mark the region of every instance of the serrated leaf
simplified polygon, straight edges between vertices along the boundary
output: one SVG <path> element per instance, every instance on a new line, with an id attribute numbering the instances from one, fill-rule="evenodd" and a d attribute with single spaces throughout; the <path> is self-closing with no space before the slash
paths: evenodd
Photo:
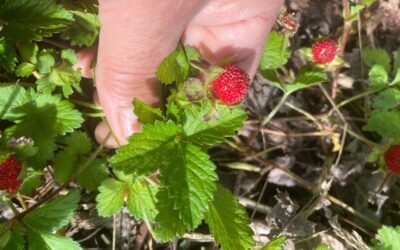
<path id="1" fill-rule="evenodd" d="M 174 52 L 170 55 L 161 63 L 156 72 L 157 78 L 162 82 L 166 84 L 171 84 L 174 82 L 180 83 L 185 81 L 188 77 L 190 72 L 190 65 L 183 46 L 179 45 Z"/>
<path id="2" fill-rule="evenodd" d="M 28 101 L 29 101 L 29 98 L 24 88 L 18 85 L 1 85 L 0 88 L 0 119 L 4 119 L 13 121 L 15 118 L 15 114 L 13 111 L 14 108 L 22 105 Z"/>
<path id="3" fill-rule="evenodd" d="M 156 196 L 158 189 L 155 185 L 149 184 L 141 180 L 137 180 L 136 182 L 128 184 L 128 189 L 127 208 L 129 212 L 134 218 L 138 220 L 142 219 L 148 222 L 153 222 L 155 217 L 157 213 L 156 205 L 155 205 L 157 201 Z"/>
<path id="4" fill-rule="evenodd" d="M 67 225 L 74 215 L 77 208 L 80 200 L 80 194 L 78 189 L 72 190 L 66 195 L 60 197 L 55 200 L 45 204 L 38 208 L 37 208 L 23 218 L 23 222 L 30 226 L 32 228 L 41 230 L 46 231 L 52 231 L 57 230 L 66 225 Z"/>
<path id="5" fill-rule="evenodd" d="M 37 67 L 40 73 L 44 74 L 49 73 L 51 69 L 55 64 L 54 51 L 50 49 L 45 49 L 41 51 L 38 56 Z"/>
<path id="6" fill-rule="evenodd" d="M 31 63 L 32 64 L 36 64 L 37 62 L 37 58 L 39 50 L 39 49 L 38 45 L 34 42 L 20 42 L 16 44 L 18 51 L 22 59 L 22 61 Z"/>
<path id="7" fill-rule="evenodd" d="M 388 84 L 389 78 L 388 74 L 384 67 L 381 65 L 375 64 L 377 65 L 373 65 L 369 72 L 369 88 L 374 90 L 383 88 L 384 87 Z"/>
<path id="8" fill-rule="evenodd" d="M 135 115 L 138 117 L 138 121 L 142 124 L 152 124 L 157 120 L 165 120 L 165 118 L 163 117 L 161 109 L 157 108 L 154 108 L 149 105 L 148 105 L 136 98 L 135 98 L 133 102 L 134 110 Z"/>
<path id="9" fill-rule="evenodd" d="M 396 111 L 384 111 L 382 112 L 373 112 L 371 116 L 368 121 L 367 125 L 362 128 L 366 131 L 375 132 L 379 134 L 379 135 L 383 137 L 396 139 L 400 139 L 400 112 Z"/>
<path id="10" fill-rule="evenodd" d="M 376 238 L 379 242 L 380 243 L 375 244 L 376 249 L 385 250 L 391 250 L 400 249 L 400 227 L 395 227 L 383 226 L 383 227 L 379 229 Z"/>
<path id="11" fill-rule="evenodd" d="M 31 173 L 29 173 L 28 177 L 24 178 L 24 179 L 19 189 L 19 191 L 23 194 L 27 195 L 31 195 L 36 188 L 40 187 L 43 183 L 43 172 L 35 171 Z"/>
<path id="12" fill-rule="evenodd" d="M 8 243 L 3 247 L 1 246 L 1 242 L 0 245 L 1 249 L 4 250 L 25 250 L 25 240 L 22 236 L 22 234 L 20 228 L 16 228 L 18 229 L 13 230 L 12 235 L 11 233 L 10 237 L 7 242 L 3 242 L 6 243 Z"/>
<path id="13" fill-rule="evenodd" d="M 184 224 L 177 211 L 175 211 L 174 203 L 170 200 L 168 191 L 167 187 L 163 187 L 158 191 L 157 196 L 158 201 L 156 206 L 159 211 L 165 211 L 160 213 L 158 213 L 156 217 L 157 224 L 154 232 L 154 236 L 159 240 L 165 242 L 169 241 L 173 239 L 177 236 L 183 236 L 186 231 L 186 227 Z"/>
<path id="14" fill-rule="evenodd" d="M 78 61 L 78 59 L 74 51 L 75 50 L 69 49 L 65 49 L 61 51 L 61 58 L 65 61 L 71 65 L 73 65 L 77 63 Z"/>
<path id="15" fill-rule="evenodd" d="M 27 236 L 28 240 L 28 250 L 58 250 L 62 249 L 75 250 L 82 250 L 79 244 L 71 239 L 72 238 L 65 237 L 55 234 L 44 232 L 37 230 L 28 230 Z"/>
<path id="16" fill-rule="evenodd" d="M 364 48 L 362 52 L 362 59 L 365 64 L 370 67 L 372 67 L 377 64 L 382 66 L 387 72 L 389 72 L 390 66 L 390 57 L 388 53 L 383 49 L 375 48 Z"/>
<path id="17" fill-rule="evenodd" d="M 262 70 L 271 69 L 275 69 L 280 67 L 286 64 L 290 55 L 290 53 L 288 49 L 289 45 L 289 41 L 288 37 L 282 34 L 272 31 L 269 35 L 265 48 L 260 60 L 260 69 Z"/>
<path id="18" fill-rule="evenodd" d="M 71 45 L 76 46 L 92 46 L 97 39 L 99 34 L 100 28 L 100 22 L 97 15 L 92 13 L 87 13 L 80 11 L 70 11 L 73 13 L 75 21 L 70 25 L 68 29 L 61 34 L 61 38 L 65 40 L 70 40 Z"/>
<path id="19" fill-rule="evenodd" d="M 78 176 L 76 180 L 79 185 L 84 188 L 90 191 L 96 191 L 97 189 L 101 184 L 108 176 L 108 171 L 105 160 L 101 159 L 94 159 Z M 85 158 L 83 162 L 88 161 Z"/>
<path id="20" fill-rule="evenodd" d="M 35 65 L 32 64 L 27 62 L 22 62 L 24 63 L 19 64 L 15 70 L 15 74 L 18 76 L 22 77 L 26 77 L 30 76 L 35 69 Z"/>
<path id="21" fill-rule="evenodd" d="M 391 85 L 400 85 L 400 65 L 395 72 L 396 72 L 395 76 L 393 80 L 390 84 Z"/>
<path id="22" fill-rule="evenodd" d="M 65 150 L 69 152 L 73 152 L 79 154 L 86 154 L 90 152 L 92 148 L 92 144 L 90 139 L 86 133 L 79 131 L 77 131 L 63 138 L 64 141 L 66 145 L 66 149 Z"/>
<path id="23" fill-rule="evenodd" d="M 0 66 L 9 72 L 12 72 L 14 69 L 18 61 L 17 56 L 15 49 L 9 42 L 4 40 L 5 39 L 0 38 Z"/>
<path id="24" fill-rule="evenodd" d="M 61 87 L 63 92 L 64 97 L 68 98 L 73 93 L 73 89 L 78 90 L 76 91 L 81 92 L 80 84 L 81 76 L 81 69 L 74 70 L 69 63 L 66 64 L 61 64 L 57 66 L 52 68 L 48 74 L 41 78 L 36 81 L 38 93 L 39 92 L 51 94 L 57 87 Z M 67 60 L 74 60 L 71 58 Z"/>
<path id="25" fill-rule="evenodd" d="M 11 237 L 11 232 L 4 224 L 0 224 L 0 249 L 2 249 L 6 246 L 8 242 Z"/>
<path id="26" fill-rule="evenodd" d="M 167 205 L 167 207 L 174 207 L 175 211 L 171 211 L 159 210 L 156 221 L 175 212 L 179 213 L 179 217 L 186 226 L 190 229 L 195 229 L 201 222 L 204 217 L 204 213 L 208 210 L 209 202 L 213 199 L 213 194 L 216 188 L 216 181 L 218 178 L 215 172 L 216 167 L 209 159 L 208 154 L 202 151 L 199 147 L 189 144 L 176 144 L 169 154 L 164 156 L 163 165 L 160 169 L 160 179 L 163 185 L 168 187 L 169 200 L 164 202 L 169 202 L 175 205 Z M 156 198 L 161 199 L 160 194 Z M 157 208 L 159 203 L 158 201 Z"/>
<path id="27" fill-rule="evenodd" d="M 43 94 L 32 94 L 31 101 L 23 105 L 13 109 L 15 117 L 16 125 L 10 128 L 12 135 L 16 137 L 20 137 L 23 136 L 32 138 L 35 146 L 39 148 L 39 152 L 32 157 L 33 163 L 36 165 L 44 164 L 46 160 L 52 159 L 55 146 L 54 138 L 57 134 L 62 135 L 72 131 L 80 126 L 83 121 L 81 114 L 73 108 L 73 105 L 67 101 L 63 101 L 60 97 Z"/>
<path id="28" fill-rule="evenodd" d="M 239 108 L 232 108 L 225 105 L 218 105 L 213 111 L 210 103 L 204 103 L 200 105 L 192 105 L 185 109 L 184 113 L 185 119 L 183 129 L 185 134 L 194 144 L 203 145 L 212 145 L 224 141 L 225 137 L 233 136 L 237 130 L 243 126 L 243 124 L 247 117 L 246 112 Z M 211 111 L 215 112 L 215 117 L 210 114 Z"/>
<path id="29" fill-rule="evenodd" d="M 215 238 L 216 242 L 221 245 L 222 249 L 229 250 L 240 250 L 249 249 L 253 246 L 254 242 L 252 238 L 252 232 L 249 227 L 250 221 L 246 213 L 245 209 L 241 206 L 236 197 L 233 196 L 230 192 L 220 185 L 218 185 L 217 190 L 214 196 L 214 200 L 209 203 L 209 210 L 206 214 L 205 218 L 211 232 Z"/>
<path id="30" fill-rule="evenodd" d="M 101 185 L 98 189 L 99 193 L 96 198 L 97 205 L 96 206 L 99 215 L 104 217 L 108 217 L 113 215 L 119 212 L 122 207 L 124 203 L 124 198 L 126 187 L 126 183 L 112 179 L 108 179 L 103 181 Z"/>
<path id="31" fill-rule="evenodd" d="M 130 137 L 128 144 L 123 146 L 118 149 L 116 154 L 111 158 L 112 167 L 118 170 L 122 170 L 127 173 L 150 174 L 161 165 L 161 160 L 169 151 L 169 145 L 176 137 L 182 133 L 181 127 L 171 122 L 160 122 L 158 121 L 154 124 L 144 126 L 142 132 L 134 134 Z"/>
<path id="32" fill-rule="evenodd" d="M 10 40 L 19 41 L 40 40 L 44 37 L 50 36 L 65 29 L 67 25 L 73 21 L 73 16 L 54 0 L 21 0 L 17 1 L 13 0 L 4 0 L 0 5 L 0 19 L 4 24 L 2 30 L 0 31 L 0 35 Z"/>
<path id="33" fill-rule="evenodd" d="M 286 236 L 281 236 L 277 238 L 270 241 L 267 245 L 262 248 L 262 250 L 283 250 L 284 245 L 286 240 Z"/>
<path id="34" fill-rule="evenodd" d="M 299 72 L 296 77 L 295 81 L 291 84 L 286 84 L 282 87 L 289 93 L 292 93 L 299 90 L 310 87 L 311 86 L 328 80 L 327 79 L 326 73 L 319 71 L 312 71 L 307 67 L 303 67 Z"/>
<path id="35" fill-rule="evenodd" d="M 374 99 L 373 106 L 374 109 L 388 110 L 397 107 L 400 103 L 400 91 L 396 88 L 389 88 L 379 93 L 379 95 Z"/>
<path id="36" fill-rule="evenodd" d="M 78 167 L 78 156 L 76 153 L 67 151 L 62 151 L 58 153 L 57 153 L 54 160 L 54 176 L 55 180 L 58 184 L 62 184 L 68 181 Z"/>

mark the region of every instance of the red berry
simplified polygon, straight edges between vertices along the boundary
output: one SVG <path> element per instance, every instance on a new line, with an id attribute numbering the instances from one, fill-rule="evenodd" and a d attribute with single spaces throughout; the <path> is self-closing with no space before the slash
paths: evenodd
<path id="1" fill-rule="evenodd" d="M 4 161 L 0 164 L 0 190 L 7 190 L 10 192 L 15 192 L 20 187 L 21 183 L 21 182 L 18 178 L 19 175 L 21 170 L 21 163 L 15 158 L 11 156 Z"/>
<path id="2" fill-rule="evenodd" d="M 385 153 L 384 156 L 384 160 L 387 167 L 389 171 L 398 174 L 400 174 L 400 144 L 399 144 L 391 146 Z"/>
<path id="3" fill-rule="evenodd" d="M 222 67 L 225 71 L 210 83 L 211 88 L 215 97 L 222 101 L 225 105 L 234 105 L 240 103 L 245 97 L 247 93 L 250 83 L 250 79 L 247 73 L 237 66 L 235 65 L 226 65 Z"/>
<path id="4" fill-rule="evenodd" d="M 335 41 L 330 39 L 326 39 L 318 42 L 313 45 L 312 52 L 313 60 L 318 63 L 322 63 L 323 64 L 332 62 L 334 60 L 338 46 L 336 42 Z"/>

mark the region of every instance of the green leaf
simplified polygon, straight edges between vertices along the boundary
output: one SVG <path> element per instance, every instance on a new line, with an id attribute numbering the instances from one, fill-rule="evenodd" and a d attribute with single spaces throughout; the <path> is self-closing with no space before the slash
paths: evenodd
<path id="1" fill-rule="evenodd" d="M 310 87 L 311 86 L 328 80 L 327 79 L 326 73 L 320 71 L 316 71 L 316 70 L 312 71 L 307 67 L 303 67 L 299 72 L 296 77 L 296 80 L 291 84 L 285 84 L 283 87 L 288 93 L 292 93 L 299 90 Z"/>
<path id="2" fill-rule="evenodd" d="M 73 89 L 77 90 L 78 92 L 82 91 L 80 87 L 81 73 L 81 69 L 74 70 L 68 61 L 68 63 L 61 64 L 51 69 L 50 73 L 41 78 L 36 81 L 38 92 L 48 93 L 49 94 L 53 92 L 57 87 L 61 87 L 63 92 L 64 97 L 68 98 L 73 93 Z M 73 60 L 73 58 L 69 58 L 68 60 Z M 64 55 L 67 56 L 69 55 Z"/>
<path id="3" fill-rule="evenodd" d="M 40 187 L 43 183 L 43 172 L 38 171 L 34 171 L 30 173 L 29 172 L 28 177 L 24 178 L 24 179 L 20 187 L 20 192 L 26 195 L 31 195 L 36 188 Z"/>
<path id="4" fill-rule="evenodd" d="M 31 63 L 32 64 L 36 64 L 37 62 L 37 58 L 39 50 L 39 48 L 37 44 L 33 42 L 20 42 L 16 44 L 18 51 L 22 59 L 22 61 Z"/>
<path id="5" fill-rule="evenodd" d="M 183 222 L 179 215 L 179 213 L 175 210 L 174 203 L 170 200 L 168 191 L 168 187 L 163 187 L 158 191 L 157 196 L 158 201 L 156 206 L 159 212 L 156 218 L 157 223 L 156 227 L 154 231 L 154 236 L 158 239 L 165 242 L 169 241 L 173 239 L 177 236 L 183 236 L 186 231 L 186 227 Z"/>
<path id="6" fill-rule="evenodd" d="M 17 124 L 11 128 L 11 132 L 15 137 L 19 137 L 23 136 L 32 138 L 35 146 L 39 148 L 39 152 L 32 157 L 33 163 L 36 165 L 44 164 L 46 160 L 52 159 L 55 146 L 54 137 L 57 135 L 63 135 L 74 130 L 74 129 L 79 128 L 83 120 L 82 116 L 77 110 L 73 109 L 73 105 L 67 101 L 62 101 L 59 96 L 53 96 L 45 94 L 31 94 L 31 101 L 23 105 L 13 109 Z"/>
<path id="7" fill-rule="evenodd" d="M 383 137 L 396 139 L 400 139 L 400 112 L 396 111 L 384 111 L 382 112 L 373 112 L 371 116 L 368 121 L 367 125 L 362 128 L 366 131 L 375 132 L 379 134 L 379 135 Z"/>
<path id="8" fill-rule="evenodd" d="M 12 72 L 14 69 L 18 61 L 16 52 L 14 47 L 8 42 L 1 38 L 0 39 L 0 66 L 9 72 Z"/>
<path id="9" fill-rule="evenodd" d="M 277 238 L 270 241 L 267 245 L 262 248 L 262 250 L 283 250 L 284 245 L 286 240 L 286 236 L 281 236 Z"/>
<path id="10" fill-rule="evenodd" d="M 319 245 L 313 250 L 332 250 L 329 246 L 325 245 Z"/>
<path id="11" fill-rule="evenodd" d="M 282 34 L 272 31 L 269 35 L 265 48 L 260 60 L 260 69 L 262 70 L 271 69 L 275 69 L 280 67 L 286 64 L 290 56 L 290 52 L 288 49 L 289 45 L 289 41 L 288 37 Z"/>
<path id="12" fill-rule="evenodd" d="M 18 65 L 15 71 L 15 74 L 18 76 L 22 77 L 26 77 L 30 76 L 35 69 L 35 65 L 32 64 L 27 62 L 22 62 L 22 63 Z"/>
<path id="13" fill-rule="evenodd" d="M 84 188 L 90 191 L 96 191 L 97 189 L 101 184 L 108 176 L 108 171 L 105 160 L 101 159 L 94 159 L 79 175 L 76 180 L 79 185 Z M 88 161 L 85 158 L 83 162 Z"/>
<path id="14" fill-rule="evenodd" d="M 72 190 L 66 195 L 60 197 L 55 200 L 45 204 L 38 208 L 37 208 L 23 218 L 23 222 L 33 228 L 45 231 L 52 231 L 57 230 L 68 224 L 73 217 L 78 206 L 80 199 L 80 194 L 78 189 Z"/>
<path id="15" fill-rule="evenodd" d="M 78 161 L 79 159 L 77 154 L 73 152 L 67 151 L 62 151 L 58 153 L 57 153 L 55 157 L 54 164 L 54 175 L 55 181 L 59 184 L 63 184 L 69 180 L 78 167 Z"/>
<path id="16" fill-rule="evenodd" d="M 155 205 L 157 201 L 156 196 L 158 189 L 154 184 L 148 184 L 141 180 L 137 180 L 136 182 L 128 184 L 128 189 L 127 208 L 129 212 L 134 218 L 138 220 L 142 219 L 148 222 L 153 222 L 155 217 L 157 213 L 156 205 Z"/>
<path id="17" fill-rule="evenodd" d="M 96 207 L 100 216 L 107 217 L 111 216 L 119 212 L 122 207 L 124 203 L 124 198 L 126 187 L 126 183 L 112 179 L 106 179 L 101 185 L 98 189 L 99 193 L 96 198 L 97 203 Z"/>
<path id="18" fill-rule="evenodd" d="M 174 148 L 169 154 L 164 156 L 163 165 L 160 169 L 160 179 L 163 185 L 167 186 L 169 198 L 166 202 L 173 203 L 167 207 L 174 207 L 175 211 L 170 211 L 160 210 L 155 221 L 165 221 L 164 217 L 168 217 L 172 213 L 177 212 L 183 223 L 190 229 L 195 229 L 201 222 L 204 217 L 204 213 L 208 210 L 209 203 L 213 198 L 213 194 L 216 188 L 216 181 L 218 178 L 215 172 L 216 167 L 209 159 L 208 154 L 202 151 L 199 147 L 189 144 L 175 144 Z M 159 194 L 157 198 L 162 200 Z"/>
<path id="19" fill-rule="evenodd" d="M 390 84 L 391 85 L 400 85 L 400 65 L 399 68 L 397 68 L 395 76 L 393 80 Z"/>
<path id="20" fill-rule="evenodd" d="M 29 97 L 26 93 L 25 89 L 22 87 L 18 85 L 1 85 L 0 88 L 0 119 L 4 119 L 13 121 L 16 117 L 15 118 L 14 108 L 20 106 L 29 101 Z"/>
<path id="21" fill-rule="evenodd" d="M 149 174 L 159 167 L 160 167 L 161 159 L 167 155 L 170 147 L 169 144 L 175 140 L 182 132 L 181 127 L 171 122 L 161 122 L 157 121 L 154 125 L 145 125 L 141 133 L 133 134 L 130 138 L 128 144 L 123 146 L 118 149 L 116 154 L 111 158 L 112 167 L 118 170 L 122 170 L 127 173 Z"/>
<path id="22" fill-rule="evenodd" d="M 166 84 L 171 84 L 174 82 L 180 83 L 185 81 L 189 77 L 190 69 L 190 65 L 183 46 L 179 45 L 174 52 L 170 55 L 161 63 L 156 72 L 157 78 L 162 82 Z"/>
<path id="23" fill-rule="evenodd" d="M 76 46 L 92 46 L 97 39 L 99 34 L 100 28 L 100 22 L 97 15 L 92 13 L 87 13 L 80 11 L 70 11 L 73 13 L 75 21 L 72 25 L 70 25 L 68 29 L 61 34 L 61 38 L 65 40 L 70 40 L 71 45 Z"/>
<path id="24" fill-rule="evenodd" d="M 212 108 L 210 103 L 204 103 L 200 105 L 192 105 L 185 109 L 184 113 L 185 119 L 183 129 L 185 134 L 194 144 L 203 145 L 212 145 L 224 141 L 225 137 L 233 136 L 237 130 L 243 126 L 243 124 L 247 117 L 246 112 L 239 108 L 232 108 L 225 105 L 217 105 L 215 112 Z M 216 114 L 215 117 L 210 114 L 213 110 Z"/>
<path id="25" fill-rule="evenodd" d="M 22 235 L 21 230 L 18 226 L 16 230 L 15 228 L 7 242 L 3 242 L 7 244 L 3 247 L 2 246 L 0 242 L 0 248 L 3 250 L 25 250 L 25 240 Z"/>
<path id="26" fill-rule="evenodd" d="M 370 69 L 369 74 L 369 88 L 374 90 L 383 88 L 384 87 L 388 84 L 389 78 L 388 74 L 384 67 L 380 65 L 376 64 Z"/>
<path id="27" fill-rule="evenodd" d="M 354 6 L 350 6 L 350 16 L 347 21 L 352 22 L 356 21 L 358 19 L 358 15 L 365 7 L 364 5 L 356 4 Z"/>
<path id="28" fill-rule="evenodd" d="M 374 99 L 373 106 L 374 109 L 388 110 L 397 107 L 400 103 L 400 90 L 396 88 L 389 88 L 379 93 L 379 95 Z"/>
<path id="29" fill-rule="evenodd" d="M 86 154 L 90 152 L 92 148 L 92 144 L 90 139 L 87 134 L 83 132 L 77 131 L 63 138 L 64 141 L 66 145 L 66 151 L 75 153 L 80 154 Z"/>
<path id="30" fill-rule="evenodd" d="M 50 49 L 43 49 L 39 54 L 38 58 L 37 67 L 40 73 L 44 74 L 49 73 L 51 69 L 55 64 L 54 51 Z"/>
<path id="31" fill-rule="evenodd" d="M 233 196 L 230 192 L 220 185 L 218 185 L 217 190 L 214 196 L 214 200 L 209 203 L 209 210 L 206 214 L 205 218 L 212 234 L 214 236 L 217 243 L 221 244 L 223 250 L 239 250 L 250 249 L 254 243 L 252 236 L 252 231 L 249 227 L 250 221 L 246 213 L 245 209 L 241 206 L 236 197 Z"/>
<path id="32" fill-rule="evenodd" d="M 385 250 L 393 250 L 400 249 L 400 227 L 395 227 L 383 226 L 383 227 L 379 229 L 376 238 L 379 242 L 375 244 L 376 249 Z"/>
<path id="33" fill-rule="evenodd" d="M 133 102 L 134 110 L 135 115 L 138 117 L 138 121 L 142 124 L 152 124 L 157 120 L 165 120 L 165 118 L 163 117 L 161 109 L 157 108 L 154 108 L 149 105 L 148 105 L 136 98 L 135 98 Z"/>
<path id="34" fill-rule="evenodd" d="M 4 0 L 0 5 L 0 20 L 4 23 L 1 32 L 0 30 L 0 35 L 8 39 L 16 41 L 41 40 L 44 37 L 50 36 L 65 29 L 73 20 L 73 16 L 54 0 Z"/>
<path id="35" fill-rule="evenodd" d="M 394 73 L 397 73 L 395 72 L 399 73 L 400 65 L 400 47 L 395 53 L 394 63 L 393 68 Z"/>
<path id="36" fill-rule="evenodd" d="M 78 59 L 74 51 L 75 50 L 70 49 L 66 49 L 61 51 L 61 58 L 65 61 L 71 65 L 73 65 L 77 63 L 78 61 Z"/>
<path id="37" fill-rule="evenodd" d="M 11 237 L 11 232 L 6 225 L 2 224 L 0 224 L 0 249 L 2 249 L 6 246 L 8 242 Z"/>
<path id="38" fill-rule="evenodd" d="M 28 249 L 31 250 L 58 250 L 62 249 L 75 250 L 82 250 L 82 249 L 78 243 L 74 241 L 70 238 L 65 237 L 55 234 L 44 232 L 37 230 L 28 230 L 27 239 L 28 237 Z"/>
<path id="39" fill-rule="evenodd" d="M 389 55 L 384 49 L 374 48 L 364 48 L 362 52 L 362 59 L 365 64 L 370 67 L 372 67 L 377 64 L 381 66 L 388 72 L 389 72 L 390 66 L 390 62 L 391 60 Z"/>

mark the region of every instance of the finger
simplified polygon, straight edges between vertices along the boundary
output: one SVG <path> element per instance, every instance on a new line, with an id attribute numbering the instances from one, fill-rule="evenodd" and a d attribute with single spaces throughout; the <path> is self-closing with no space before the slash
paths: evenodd
<path id="1" fill-rule="evenodd" d="M 259 60 L 264 48 L 266 39 L 274 23 L 283 1 L 279 0 L 258 0 L 246 1 L 244 0 L 232 1 L 222 9 L 217 8 L 224 1 L 220 0 L 212 3 L 201 11 L 193 20 L 189 25 L 183 36 L 183 40 L 185 44 L 196 47 L 205 59 L 212 64 L 234 63 L 248 72 L 252 78 L 257 70 Z"/>
<path id="2" fill-rule="evenodd" d="M 97 46 L 93 46 L 88 48 L 83 49 L 77 53 L 78 61 L 73 67 L 75 71 L 79 68 L 81 69 L 81 73 L 82 77 L 88 78 L 92 78 L 93 77 L 92 64 L 94 58 L 97 52 Z"/>
<path id="3" fill-rule="evenodd" d="M 201 8 L 208 1 L 200 0 L 185 1 L 181 0 L 149 0 L 145 1 L 139 0 L 100 0 L 99 5 L 99 10 L 101 25 L 96 72 L 96 84 L 100 101 L 112 130 L 122 144 L 126 144 L 126 138 L 138 129 L 137 120 L 132 111 L 132 99 L 136 97 L 149 104 L 154 105 L 160 105 L 161 87 L 153 74 L 163 59 L 174 50 L 184 29 L 189 21 Z"/>

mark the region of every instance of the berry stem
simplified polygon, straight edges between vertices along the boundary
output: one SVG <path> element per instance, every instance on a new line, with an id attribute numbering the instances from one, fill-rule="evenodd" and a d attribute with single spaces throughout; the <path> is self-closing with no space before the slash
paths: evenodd
<path id="1" fill-rule="evenodd" d="M 25 211 L 28 207 L 26 203 L 20 192 L 18 190 L 17 195 L 17 197 L 21 205 L 24 209 Z"/>
<path id="2" fill-rule="evenodd" d="M 261 127 L 262 127 L 266 126 L 277 113 L 285 103 L 288 97 L 290 96 L 291 92 L 284 92 L 284 93 L 277 105 L 274 108 L 263 121 L 262 120 Z"/>
<path id="3" fill-rule="evenodd" d="M 19 212 L 11 200 L 7 199 L 7 204 L 13 212 L 15 215 L 19 215 L 20 214 Z"/>

